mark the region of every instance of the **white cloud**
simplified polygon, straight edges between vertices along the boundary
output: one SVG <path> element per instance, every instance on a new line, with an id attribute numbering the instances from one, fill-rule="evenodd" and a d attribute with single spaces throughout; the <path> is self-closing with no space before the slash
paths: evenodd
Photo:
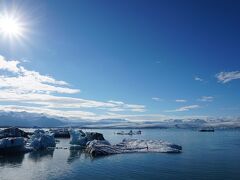
<path id="1" fill-rule="evenodd" d="M 49 94 L 33 93 L 21 93 L 13 91 L 9 91 L 7 92 L 3 90 L 0 90 L 0 102 L 18 102 L 36 105 L 40 105 L 46 108 L 58 109 L 61 108 L 69 109 L 88 108 L 94 108 L 107 110 L 112 111 L 127 111 L 140 112 L 144 112 L 145 110 L 145 106 L 141 105 L 129 104 L 124 103 L 122 104 L 116 103 L 112 103 L 112 101 L 104 102 L 92 100 L 90 100 L 78 98 L 59 96 Z"/>
<path id="2" fill-rule="evenodd" d="M 91 120 L 96 121 L 94 120 L 109 119 L 124 119 L 135 122 L 146 121 L 165 121 L 171 119 L 187 119 L 200 118 L 205 119 L 208 117 L 204 116 L 178 116 L 159 114 L 121 114 L 113 112 L 107 112 L 103 114 L 98 114 L 91 112 L 87 111 L 83 111 L 77 110 L 78 111 L 67 110 L 63 111 L 54 109 L 51 109 L 39 107 L 26 106 L 10 105 L 0 105 L 0 111 L 4 111 L 9 112 L 9 111 L 18 112 L 40 113 L 47 115 L 49 115 L 55 117 L 61 117 L 73 120 L 77 120 L 76 121 L 81 119 L 86 120 Z"/>
<path id="3" fill-rule="evenodd" d="M 15 73 L 17 73 L 19 70 L 20 69 L 16 66 L 21 62 L 17 61 L 13 60 L 15 61 L 6 61 L 3 56 L 0 55 L 0 70 L 4 70 L 9 71 Z"/>
<path id="4" fill-rule="evenodd" d="M 183 103 L 187 102 L 187 100 L 183 99 L 178 99 L 174 101 L 178 102 Z"/>
<path id="5" fill-rule="evenodd" d="M 67 87 L 63 87 L 49 84 L 35 76 L 29 75 L 25 76 L 20 76 L 12 77 L 4 76 L 0 76 L 0 88 L 3 89 L 12 89 L 16 90 L 20 92 L 31 93 L 35 92 L 42 93 L 63 93 L 72 94 L 77 93 L 80 91 L 77 89 L 72 89 Z"/>
<path id="6" fill-rule="evenodd" d="M 214 98 L 215 97 L 209 96 L 202 96 L 199 100 L 199 101 L 206 102 L 212 102 Z"/>
<path id="7" fill-rule="evenodd" d="M 38 92 L 43 93 L 41 92 L 50 93 L 65 93 L 72 94 L 77 93 L 81 90 L 76 89 L 72 89 L 65 86 L 69 85 L 64 81 L 59 81 L 49 76 L 43 75 L 42 75 L 38 72 L 25 69 L 24 67 L 20 65 L 20 61 L 8 61 L 2 56 L 0 56 L 0 70 L 8 71 L 9 75 L 0 75 L 0 88 L 8 89 L 12 89 L 24 92 Z"/>
<path id="8" fill-rule="evenodd" d="M 79 115 L 79 118 L 86 118 L 83 112 L 92 113 L 88 111 L 82 111 L 83 109 L 87 109 L 92 111 L 99 110 L 107 112 L 110 111 L 140 112 L 145 112 L 145 106 L 136 104 L 130 104 L 119 101 L 110 100 L 105 102 L 101 101 L 92 100 L 73 97 L 65 96 L 62 94 L 75 94 L 80 92 L 80 89 L 75 89 L 69 88 L 69 84 L 64 81 L 59 81 L 52 77 L 47 75 L 43 75 L 36 71 L 28 70 L 22 66 L 20 61 L 8 61 L 2 56 L 0 56 L 0 71 L 6 71 L 3 76 L 0 73 L 0 103 L 13 104 L 6 107 L 5 105 L 6 109 L 12 108 L 17 110 L 21 109 L 23 110 L 44 112 L 53 115 L 63 115 L 64 117 L 68 116 L 72 118 L 72 114 Z M 2 108 L 5 106 L 1 106 Z"/>
<path id="9" fill-rule="evenodd" d="M 201 78 L 197 76 L 196 77 L 195 75 L 194 80 L 203 82 L 204 80 Z"/>
<path id="10" fill-rule="evenodd" d="M 68 118 L 72 120 L 87 119 L 95 119 L 97 115 L 95 113 L 86 111 L 81 111 L 79 110 L 75 111 L 71 111 L 63 110 L 65 111 L 54 109 L 52 109 L 40 107 L 25 106 L 11 105 L 0 105 L 0 111 L 4 111 L 9 112 L 9 111 L 18 112 L 23 112 L 36 113 L 40 113 L 45 114 L 51 116 L 59 117 Z"/>
<path id="11" fill-rule="evenodd" d="M 180 112 L 187 111 L 200 108 L 200 106 L 198 105 L 191 105 L 189 106 L 184 106 L 174 110 L 169 110 L 165 112 Z"/>
<path id="12" fill-rule="evenodd" d="M 98 118 L 102 119 L 106 119 L 110 118 L 115 119 L 125 119 L 131 121 L 139 122 L 140 121 L 167 121 L 171 119 L 186 119 L 184 120 L 191 119 L 197 119 L 195 118 L 201 119 L 205 119 L 208 117 L 206 116 L 201 116 L 197 115 L 193 116 L 177 116 L 173 115 L 157 114 L 119 114 L 111 112 L 111 113 L 106 114 L 99 117 Z"/>
<path id="13" fill-rule="evenodd" d="M 124 105 L 124 102 L 118 101 L 110 100 L 107 102 L 120 105 Z"/>
<path id="14" fill-rule="evenodd" d="M 152 97 L 152 100 L 157 101 L 162 101 L 164 100 L 158 97 Z"/>
<path id="15" fill-rule="evenodd" d="M 222 83 L 226 83 L 231 81 L 233 80 L 240 79 L 240 71 L 233 71 L 229 72 L 221 72 L 215 75 L 215 76 L 218 80 L 218 82 Z"/>

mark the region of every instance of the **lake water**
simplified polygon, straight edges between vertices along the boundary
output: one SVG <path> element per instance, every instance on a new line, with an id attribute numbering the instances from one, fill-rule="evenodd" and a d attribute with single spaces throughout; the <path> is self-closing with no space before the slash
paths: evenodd
<path id="1" fill-rule="evenodd" d="M 183 146 L 183 152 L 179 154 L 153 153 L 125 154 L 115 155 L 97 158 L 92 158 L 85 154 L 78 151 L 71 151 L 68 149 L 55 149 L 54 152 L 30 153 L 21 156 L 11 157 L 0 157 L 0 180 L 26 180 L 30 179 L 39 180 L 48 179 L 46 180 L 65 179 L 113 179 L 176 179 L 180 180 L 195 179 L 240 179 L 240 131 L 236 130 L 229 130 L 210 132 L 199 132 L 191 130 L 167 129 L 147 129 L 142 131 L 142 135 L 131 136 L 132 138 L 147 139 L 163 139 Z M 129 136 L 114 135 L 115 130 L 95 130 L 104 134 L 104 137 L 112 143 L 116 143 Z M 59 147 L 69 147 L 69 139 L 60 139 Z"/>

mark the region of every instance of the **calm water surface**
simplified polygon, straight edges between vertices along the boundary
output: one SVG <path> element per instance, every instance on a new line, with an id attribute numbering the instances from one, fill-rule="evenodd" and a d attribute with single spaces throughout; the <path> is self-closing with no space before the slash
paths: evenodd
<path id="1" fill-rule="evenodd" d="M 147 154 L 125 154 L 108 156 L 94 159 L 85 154 L 80 151 L 71 151 L 68 149 L 56 149 L 52 152 L 30 153 L 21 156 L 11 157 L 0 157 L 0 180 L 25 180 L 32 179 L 36 180 L 75 179 L 154 179 L 176 179 L 180 180 L 193 179 L 240 179 L 240 131 L 235 130 L 227 131 L 216 131 L 213 133 L 207 132 L 203 133 L 191 130 L 157 129 L 148 129 L 143 131 L 143 135 L 132 136 L 132 138 L 149 139 L 163 139 L 183 146 L 183 153 L 177 154 L 151 153 Z M 115 130 L 95 130 L 104 134 L 104 137 L 112 143 L 116 143 L 129 136 L 114 135 Z M 69 147 L 69 139 L 60 139 L 59 147 Z"/>

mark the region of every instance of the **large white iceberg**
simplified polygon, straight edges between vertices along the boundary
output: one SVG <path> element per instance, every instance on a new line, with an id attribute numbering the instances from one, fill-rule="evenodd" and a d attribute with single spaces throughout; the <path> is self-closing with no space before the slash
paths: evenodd
<path id="1" fill-rule="evenodd" d="M 34 149 L 35 150 L 40 150 L 45 149 L 49 147 L 55 147 L 56 145 L 54 135 L 53 133 L 46 132 L 42 130 L 35 130 L 33 135 L 31 137 L 29 141 L 28 142 L 28 146 Z"/>
<path id="2" fill-rule="evenodd" d="M 123 153 L 144 152 L 151 152 L 172 153 L 177 153 L 181 152 L 182 148 L 181 146 L 164 141 L 160 140 L 147 140 L 129 139 L 125 139 L 121 142 L 117 144 L 113 145 L 112 145 L 107 141 L 104 138 L 102 134 L 95 132 L 88 132 L 84 133 L 83 131 L 72 130 L 70 131 L 71 139 L 70 144 L 77 145 L 78 145 L 85 148 L 85 152 L 86 152 L 94 156 L 106 155 Z"/>
<path id="3" fill-rule="evenodd" d="M 181 152 L 182 148 L 181 146 L 164 141 L 160 140 L 146 140 L 128 139 L 124 139 L 122 142 L 114 145 L 112 145 L 108 142 L 104 140 L 97 140 L 89 141 L 87 144 L 86 148 L 86 152 L 94 156 L 106 155 L 113 154 L 125 153 L 144 152 L 148 152 L 169 153 L 177 153 Z"/>

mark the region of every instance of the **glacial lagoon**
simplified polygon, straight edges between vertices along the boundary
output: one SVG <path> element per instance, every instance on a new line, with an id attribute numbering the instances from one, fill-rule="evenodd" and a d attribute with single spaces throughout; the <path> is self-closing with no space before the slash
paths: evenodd
<path id="1" fill-rule="evenodd" d="M 155 179 L 178 179 L 182 180 L 189 179 L 240 179 L 239 165 L 240 159 L 240 130 L 218 130 L 214 132 L 200 132 L 193 130 L 171 129 L 143 129 L 141 135 L 117 135 L 113 133 L 119 130 L 109 129 L 98 129 L 93 131 L 103 133 L 105 138 L 111 143 L 118 143 L 124 138 L 151 139 L 156 140 L 160 139 L 181 145 L 183 148 L 182 153 L 175 154 L 159 153 L 140 153 L 120 154 L 94 158 L 78 150 L 69 150 L 69 139 L 59 139 L 60 141 L 57 145 L 58 148 L 53 151 L 34 152 L 16 156 L 6 157 L 0 157 L 0 179 L 3 180 L 26 180 L 31 179 L 38 180 L 47 179 L 45 180 L 66 179 Z"/>

